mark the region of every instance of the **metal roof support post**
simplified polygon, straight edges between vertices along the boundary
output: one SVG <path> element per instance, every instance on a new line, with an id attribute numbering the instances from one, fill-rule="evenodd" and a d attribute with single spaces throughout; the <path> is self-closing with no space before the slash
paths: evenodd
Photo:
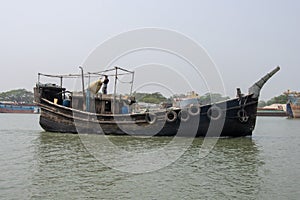
<path id="1" fill-rule="evenodd" d="M 79 68 L 81 69 L 81 73 L 82 85 L 83 99 L 83 110 L 86 110 L 87 109 L 86 104 L 86 97 L 84 87 L 85 89 L 84 82 L 84 74 L 83 69 L 80 65 Z"/>
<path id="2" fill-rule="evenodd" d="M 118 73 L 117 69 L 118 71 L 118 67 L 115 66 L 115 80 L 114 89 L 113 104 L 112 108 L 113 106 L 113 113 L 115 113 L 116 109 L 116 97 L 117 85 Z"/>
<path id="3" fill-rule="evenodd" d="M 131 83 L 130 96 L 132 95 L 133 86 L 134 78 L 134 72 L 132 72 L 132 78 Z"/>
<path id="4" fill-rule="evenodd" d="M 63 83 L 63 78 L 64 77 L 60 76 L 60 85 L 62 89 Z"/>
<path id="5" fill-rule="evenodd" d="M 41 73 L 38 73 L 38 83 L 37 84 L 41 83 L 40 82 L 40 77 Z"/>

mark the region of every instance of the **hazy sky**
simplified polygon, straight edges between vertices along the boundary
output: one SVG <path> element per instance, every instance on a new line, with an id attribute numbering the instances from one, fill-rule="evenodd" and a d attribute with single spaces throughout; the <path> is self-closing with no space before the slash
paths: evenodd
<path id="1" fill-rule="evenodd" d="M 56 0 L 46 1 L 33 0 L 19 1 L 12 0 L 10 1 L 1 1 L 0 12 L 0 56 L 1 75 L 0 82 L 0 91 L 21 88 L 32 89 L 36 82 L 38 72 L 51 73 L 71 73 L 78 72 L 78 68 L 96 47 L 109 38 L 122 32 L 145 27 L 156 27 L 174 30 L 186 35 L 200 44 L 208 53 L 217 66 L 223 79 L 228 96 L 234 96 L 236 87 L 240 87 L 245 93 L 250 85 L 279 64 L 282 70 L 263 88 L 261 97 L 266 100 L 288 89 L 300 91 L 300 11 L 300 1 L 290 0 L 256 0 L 242 1 L 236 0 L 178 1 L 170 0 L 158 1 L 109 0 L 105 1 L 97 0 L 82 1 L 74 0 L 68 0 L 60 1 Z"/>

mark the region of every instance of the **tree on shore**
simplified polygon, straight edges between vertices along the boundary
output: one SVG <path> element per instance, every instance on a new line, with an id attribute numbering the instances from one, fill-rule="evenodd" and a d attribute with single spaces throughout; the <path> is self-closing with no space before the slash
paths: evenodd
<path id="1" fill-rule="evenodd" d="M 203 105 L 209 104 L 222 101 L 227 100 L 230 98 L 227 96 L 225 97 L 218 93 L 207 93 L 204 95 L 199 97 L 199 102 L 202 106 Z"/>
<path id="2" fill-rule="evenodd" d="M 267 100 L 267 105 L 278 104 L 283 104 L 287 103 L 288 98 L 287 95 L 283 95 L 285 94 L 274 97 L 268 101 Z"/>
<path id="3" fill-rule="evenodd" d="M 12 90 L 0 93 L 0 101 L 6 101 L 19 102 L 32 103 L 34 99 L 34 96 L 32 92 L 28 91 L 25 89 L 14 89 L 16 90 Z M 168 98 L 164 97 L 161 93 L 157 92 L 153 93 L 136 93 L 136 91 L 133 95 L 135 96 L 137 101 L 140 102 L 151 103 L 158 104 L 162 102 L 171 102 L 175 98 L 183 98 L 186 96 L 183 94 L 179 94 L 171 96 L 173 97 Z M 229 99 L 229 97 L 224 97 L 220 94 L 216 93 L 207 93 L 203 95 L 198 97 L 198 102 L 202 105 L 208 104 Z M 282 95 L 276 96 L 267 101 L 262 101 L 264 100 L 259 101 L 258 106 L 259 107 L 263 107 L 268 105 L 277 104 L 285 104 L 287 101 L 287 96 L 283 94 Z"/>
<path id="4" fill-rule="evenodd" d="M 15 89 L 17 90 L 12 90 L 5 92 L 0 93 L 0 101 L 4 101 L 19 102 L 29 103 L 33 103 L 34 97 L 33 98 L 33 93 L 24 89 Z"/>
<path id="5" fill-rule="evenodd" d="M 288 99 L 287 95 L 281 94 L 283 95 L 276 96 L 267 101 L 262 101 L 264 100 L 259 101 L 258 106 L 258 107 L 262 107 L 267 106 L 274 104 L 286 104 Z"/>
<path id="6" fill-rule="evenodd" d="M 160 104 L 158 103 L 164 102 L 168 99 L 162 95 L 162 94 L 158 92 L 152 93 L 135 93 L 137 92 L 133 93 L 133 96 L 135 96 L 136 100 L 139 102 L 151 103 L 156 104 Z"/>
<path id="7" fill-rule="evenodd" d="M 267 103 L 265 101 L 261 100 L 258 102 L 258 107 L 263 107 L 267 106 Z"/>

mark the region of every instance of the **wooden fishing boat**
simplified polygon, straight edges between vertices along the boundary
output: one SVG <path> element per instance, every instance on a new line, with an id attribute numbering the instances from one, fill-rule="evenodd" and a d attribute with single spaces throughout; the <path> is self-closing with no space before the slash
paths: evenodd
<path id="1" fill-rule="evenodd" d="M 153 111 L 137 112 L 133 109 L 136 104 L 135 98 L 130 95 L 126 96 L 116 95 L 116 87 L 119 76 L 126 73 L 132 74 L 132 81 L 135 73 L 115 66 L 114 71 L 115 85 L 114 94 L 97 94 L 91 93 L 89 89 L 85 89 L 84 83 L 84 79 L 92 74 L 99 76 L 105 72 L 89 73 L 83 73 L 75 75 L 54 75 L 38 74 L 38 82 L 34 89 L 35 102 L 41 108 L 40 120 L 40 124 L 43 129 L 50 132 L 73 133 L 108 134 L 119 135 L 165 136 L 184 136 L 189 137 L 212 136 L 229 136 L 234 137 L 247 136 L 251 135 L 255 127 L 257 112 L 257 107 L 260 91 L 263 86 L 280 68 L 278 67 L 266 75 L 250 87 L 247 95 L 243 95 L 238 87 L 236 97 L 225 101 L 212 103 L 207 105 L 192 104 L 184 107 L 173 107 L 165 109 L 158 109 Z M 82 91 L 78 92 L 69 92 L 62 85 L 62 79 L 70 76 L 81 77 L 82 81 Z M 61 85 L 51 84 L 43 84 L 39 81 L 41 76 L 55 77 L 61 79 Z"/>

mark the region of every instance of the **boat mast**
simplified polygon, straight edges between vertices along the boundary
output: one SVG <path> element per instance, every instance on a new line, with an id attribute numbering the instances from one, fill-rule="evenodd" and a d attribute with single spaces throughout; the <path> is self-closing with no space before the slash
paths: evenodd
<path id="1" fill-rule="evenodd" d="M 115 78 L 114 89 L 113 104 L 113 113 L 115 113 L 116 103 L 116 97 L 117 85 L 118 73 L 117 69 L 118 71 L 118 67 L 115 66 Z"/>
<path id="2" fill-rule="evenodd" d="M 84 74 L 83 69 L 80 65 L 79 68 L 81 69 L 81 73 L 82 85 L 83 99 L 83 106 L 87 107 L 86 106 L 86 104 L 85 106 L 86 102 L 86 97 L 84 87 L 85 89 L 84 84 Z"/>
<path id="3" fill-rule="evenodd" d="M 84 84 L 84 74 L 83 69 L 80 65 L 79 68 L 81 69 L 81 73 L 82 85 L 82 89 L 83 95 L 85 98 L 85 94 L 84 87 L 85 89 Z"/>
<path id="4" fill-rule="evenodd" d="M 62 89 L 63 85 L 63 76 L 60 76 L 60 86 Z"/>
<path id="5" fill-rule="evenodd" d="M 116 89 L 117 85 L 118 73 L 117 75 L 118 72 L 117 71 L 118 67 L 115 67 L 115 77 L 114 90 L 114 99 L 116 95 Z"/>
<path id="6" fill-rule="evenodd" d="M 130 92 L 130 97 L 132 94 L 133 87 L 134 77 L 134 70 L 132 73 L 131 87 Z"/>

